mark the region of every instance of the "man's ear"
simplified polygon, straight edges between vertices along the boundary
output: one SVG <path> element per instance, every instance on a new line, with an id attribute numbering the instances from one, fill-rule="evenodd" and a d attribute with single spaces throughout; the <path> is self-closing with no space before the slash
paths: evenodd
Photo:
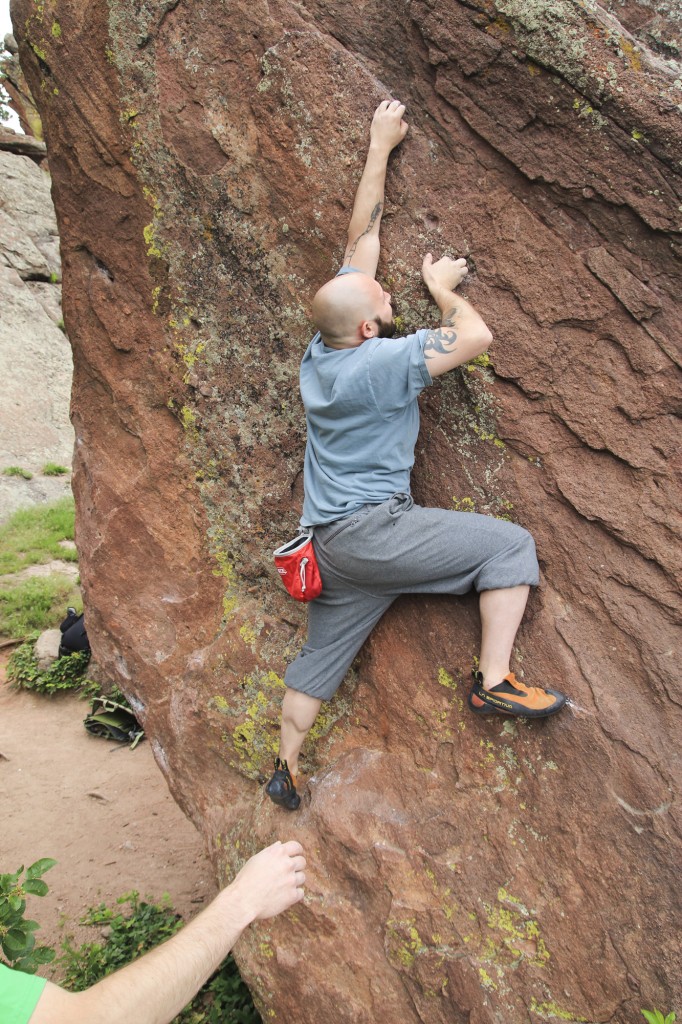
<path id="1" fill-rule="evenodd" d="M 368 339 L 377 336 L 378 332 L 378 324 L 374 321 L 364 320 L 360 326 L 360 332 L 363 339 Z"/>

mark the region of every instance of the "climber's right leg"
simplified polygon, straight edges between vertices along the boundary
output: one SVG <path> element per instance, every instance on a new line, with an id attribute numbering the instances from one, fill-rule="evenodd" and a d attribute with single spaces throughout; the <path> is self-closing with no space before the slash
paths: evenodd
<path id="1" fill-rule="evenodd" d="M 369 633 L 393 601 L 395 597 L 378 597 L 352 587 L 335 575 L 319 550 L 318 555 L 324 585 L 322 595 L 308 605 L 308 640 L 285 674 L 286 690 L 283 703 L 279 756 L 275 764 L 275 771 L 265 790 L 273 801 L 290 809 L 297 809 L 300 800 L 296 790 L 299 756 L 303 743 L 316 718 L 322 702 L 332 698 Z M 323 537 L 332 527 L 320 529 Z"/>
<path id="2" fill-rule="evenodd" d="M 275 770 L 266 787 L 266 792 L 273 802 L 290 810 L 296 810 L 300 804 L 300 798 L 296 788 L 296 777 L 298 773 L 298 758 L 304 741 L 318 714 L 322 701 L 287 687 L 283 701 L 279 757 L 275 761 Z"/>
<path id="3" fill-rule="evenodd" d="M 287 687 L 283 701 L 280 746 L 279 753 L 280 759 L 286 762 L 292 775 L 296 776 L 298 772 L 298 762 L 300 751 L 307 734 L 314 723 L 322 703 L 320 699 L 294 689 Z"/>

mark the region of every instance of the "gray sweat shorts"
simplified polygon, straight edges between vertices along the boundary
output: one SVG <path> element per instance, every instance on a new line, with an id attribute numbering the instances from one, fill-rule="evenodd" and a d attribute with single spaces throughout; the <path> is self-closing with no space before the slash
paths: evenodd
<path id="1" fill-rule="evenodd" d="M 398 493 L 383 503 L 367 505 L 343 519 L 314 528 L 313 541 L 323 583 L 322 595 L 308 605 L 308 637 L 305 645 L 285 673 L 286 686 L 326 701 L 332 697 L 368 635 L 399 594 L 464 594 L 474 587 L 477 592 L 520 585 L 538 585 L 539 573 L 534 541 L 526 530 L 515 524 L 483 515 L 417 506 L 408 494 Z"/>

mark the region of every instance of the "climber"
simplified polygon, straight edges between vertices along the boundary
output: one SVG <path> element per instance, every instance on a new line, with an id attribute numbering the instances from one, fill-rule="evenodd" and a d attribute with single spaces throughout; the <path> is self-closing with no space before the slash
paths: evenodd
<path id="1" fill-rule="evenodd" d="M 68 992 L 52 982 L 0 965 L 0 1021 L 4 1024 L 123 1024 L 133 1020 L 137 1024 L 168 1024 L 192 999 L 219 966 L 244 929 L 253 922 L 274 917 L 303 898 L 306 861 L 300 843 L 278 841 L 249 859 L 230 885 L 221 891 L 209 906 L 180 931 L 161 945 L 81 992 Z"/>
<path id="2" fill-rule="evenodd" d="M 391 296 L 375 279 L 380 249 L 379 235 L 388 157 L 408 132 L 402 103 L 393 100 L 380 103 L 371 122 L 369 150 L 353 208 L 342 270 L 316 293 L 311 310 L 317 331 L 301 362 L 300 383 L 308 434 L 304 468 L 304 501 L 301 526 L 314 528 L 314 547 L 323 583 L 322 595 L 309 603 L 308 640 L 286 672 L 279 754 L 266 790 L 272 801 L 291 810 L 299 807 L 296 779 L 300 749 L 323 701 L 331 699 L 370 631 L 397 596 L 404 593 L 463 594 L 474 587 L 478 593 L 482 630 L 480 657 L 467 703 L 474 713 L 543 717 L 559 712 L 567 698 L 555 690 L 524 685 L 510 670 L 511 651 L 531 586 L 538 584 L 538 565 L 532 536 L 519 525 L 482 515 L 417 506 L 410 495 L 410 476 L 419 426 L 418 394 L 437 377 L 485 352 L 493 338 L 479 314 L 455 290 L 467 276 L 466 259 L 424 256 L 422 278 L 441 314 L 441 325 L 395 340 Z"/>

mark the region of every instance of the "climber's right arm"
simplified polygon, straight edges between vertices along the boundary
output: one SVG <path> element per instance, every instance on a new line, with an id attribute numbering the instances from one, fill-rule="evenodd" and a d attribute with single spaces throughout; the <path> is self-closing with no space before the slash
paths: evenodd
<path id="1" fill-rule="evenodd" d="M 379 232 L 384 203 L 385 180 L 388 160 L 391 152 L 405 137 L 409 125 L 402 119 L 406 107 L 397 100 L 382 102 L 375 112 L 370 131 L 370 144 L 363 173 L 357 191 L 349 229 L 343 265 L 353 267 L 375 278 L 380 251 Z"/>

